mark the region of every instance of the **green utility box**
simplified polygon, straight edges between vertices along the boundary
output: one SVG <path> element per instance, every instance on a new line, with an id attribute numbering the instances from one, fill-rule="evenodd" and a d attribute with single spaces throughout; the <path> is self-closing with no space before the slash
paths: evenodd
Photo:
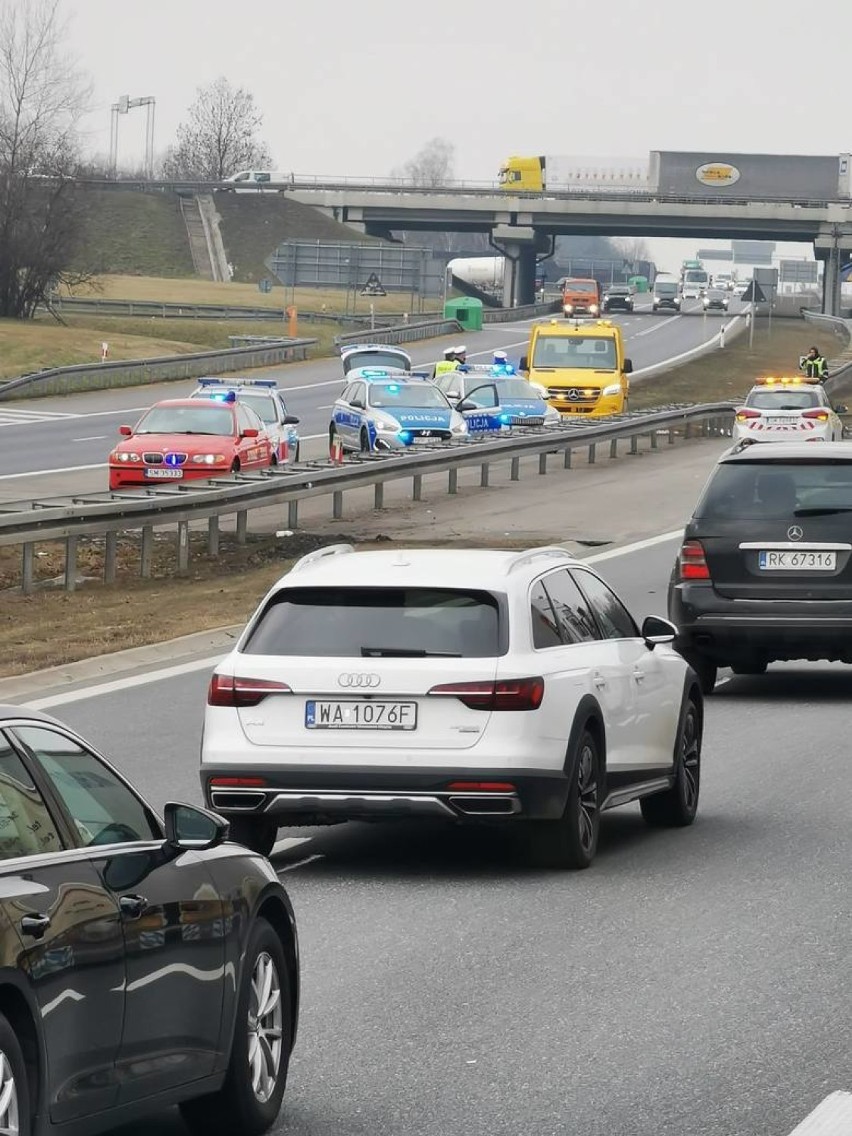
<path id="1" fill-rule="evenodd" d="M 637 293 L 645 293 L 649 291 L 649 281 L 647 277 L 643 276 L 633 276 L 628 279 L 628 284 L 633 286 Z"/>
<path id="2" fill-rule="evenodd" d="M 457 320 L 463 329 L 475 331 L 482 330 L 483 324 L 483 304 L 481 300 L 467 297 L 463 297 L 446 302 L 444 306 L 444 318 Z"/>

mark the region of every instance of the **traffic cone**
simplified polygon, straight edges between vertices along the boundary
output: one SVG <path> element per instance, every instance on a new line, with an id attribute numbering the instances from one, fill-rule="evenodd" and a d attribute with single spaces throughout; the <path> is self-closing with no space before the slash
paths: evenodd
<path id="1" fill-rule="evenodd" d="M 330 440 L 330 459 L 333 464 L 342 464 L 343 460 L 343 451 L 342 442 L 338 434 L 334 434 Z"/>

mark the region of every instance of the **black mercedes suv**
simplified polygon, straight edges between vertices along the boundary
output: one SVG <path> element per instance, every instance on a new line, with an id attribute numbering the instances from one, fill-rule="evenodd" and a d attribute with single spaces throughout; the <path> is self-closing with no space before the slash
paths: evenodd
<path id="1" fill-rule="evenodd" d="M 783 443 L 755 446 L 737 445 L 722 457 L 712 473 L 688 525 L 669 585 L 668 614 L 679 629 L 678 648 L 699 674 L 705 693 L 712 692 L 719 666 L 730 666 L 736 674 L 761 674 L 771 661 L 796 659 L 852 661 L 852 446 L 847 443 Z"/>

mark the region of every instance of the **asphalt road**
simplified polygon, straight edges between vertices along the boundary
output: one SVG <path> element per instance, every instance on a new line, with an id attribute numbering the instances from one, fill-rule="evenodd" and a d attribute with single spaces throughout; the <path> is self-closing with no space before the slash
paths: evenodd
<path id="1" fill-rule="evenodd" d="M 852 794 L 847 727 L 852 667 L 774 666 L 765 678 L 726 678 L 708 702 L 700 816 L 691 830 L 651 832 L 634 806 L 605 815 L 599 859 L 586 873 L 544 873 L 521 868 L 511 837 L 503 833 L 351 825 L 293 834 L 309 839 L 285 847 L 275 859 L 297 907 L 303 959 L 303 1017 L 285 1108 L 275 1132 L 289 1136 L 737 1136 L 784 1136 L 833 1089 L 850 1087 L 849 804 Z M 207 672 L 203 670 L 66 704 L 54 711 L 110 753 L 158 806 L 167 798 L 198 800 L 196 764 Z M 665 611 L 665 586 L 676 545 L 672 540 L 622 554 L 593 557 L 638 615 Z M 179 1136 L 184 1130 L 173 1113 L 123 1136 Z"/>
<path id="2" fill-rule="evenodd" d="M 25 476 L 50 472 L 67 474 L 64 492 L 75 492 L 82 484 L 79 474 L 102 467 L 123 423 L 133 424 L 149 406 L 160 399 L 186 396 L 197 384 L 193 380 L 0 404 L 0 484 L 6 492 L 20 487 L 22 496 L 26 496 Z M 684 315 L 656 316 L 643 312 L 612 317 L 623 326 L 629 354 L 637 370 L 687 351 L 715 336 L 724 317 L 713 313 L 705 317 L 695 305 Z M 301 437 L 316 440 L 326 436 L 332 403 L 342 388 L 340 363 L 337 358 L 264 370 L 263 375 L 276 377 L 288 393 L 288 409 L 300 418 Z M 496 325 L 465 336 L 472 362 L 485 362 L 496 348 L 504 349 L 517 361 L 528 341 L 530 320 L 519 324 Z M 445 345 L 460 342 L 458 338 L 410 345 L 411 354 L 416 365 L 436 361 Z"/>

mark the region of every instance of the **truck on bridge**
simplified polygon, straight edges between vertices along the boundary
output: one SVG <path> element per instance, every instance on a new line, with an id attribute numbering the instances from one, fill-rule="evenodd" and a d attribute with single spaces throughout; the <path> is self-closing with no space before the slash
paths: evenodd
<path id="1" fill-rule="evenodd" d="M 818 204 L 849 201 L 852 197 L 852 155 L 786 155 L 697 152 L 651 151 L 647 159 L 582 158 L 546 155 L 509 157 L 500 169 L 498 181 L 505 192 L 540 193 L 548 191 L 636 194 L 702 200 L 731 198 L 737 200 L 803 202 Z"/>

